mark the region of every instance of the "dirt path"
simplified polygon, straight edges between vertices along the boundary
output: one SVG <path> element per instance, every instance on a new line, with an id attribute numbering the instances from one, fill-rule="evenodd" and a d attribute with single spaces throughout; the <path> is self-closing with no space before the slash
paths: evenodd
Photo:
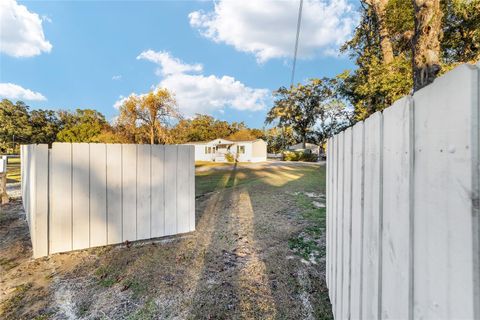
<path id="1" fill-rule="evenodd" d="M 312 204 L 324 201 L 324 167 L 318 164 L 308 166 L 288 165 L 255 168 L 233 167 L 229 170 L 200 171 L 197 175 L 197 187 L 196 232 L 177 237 L 127 245 L 113 246 L 55 255 L 48 258 L 32 260 L 27 228 L 18 201 L 2 208 L 0 218 L 0 318 L 13 319 L 27 318 L 48 319 L 199 319 L 330 319 L 331 315 L 324 279 L 324 209 Z"/>

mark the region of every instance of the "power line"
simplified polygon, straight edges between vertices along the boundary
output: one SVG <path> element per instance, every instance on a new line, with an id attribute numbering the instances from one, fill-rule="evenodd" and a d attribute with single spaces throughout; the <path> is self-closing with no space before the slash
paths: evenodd
<path id="1" fill-rule="evenodd" d="M 297 24 L 297 28 L 295 46 L 294 53 L 292 70 L 291 79 L 291 86 L 293 86 L 294 82 L 295 71 L 297 55 L 299 38 L 301 23 L 302 12 L 303 4 L 303 0 L 300 0 L 298 17 Z"/>

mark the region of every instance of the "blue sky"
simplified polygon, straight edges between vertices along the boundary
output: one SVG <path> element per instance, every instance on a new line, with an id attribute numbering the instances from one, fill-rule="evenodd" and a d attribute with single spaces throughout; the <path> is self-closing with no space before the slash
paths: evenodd
<path id="1" fill-rule="evenodd" d="M 0 76 L 0 98 L 21 99 L 34 108 L 68 109 L 91 108 L 101 111 L 111 120 L 119 113 L 113 106 L 131 93 L 142 94 L 158 86 L 165 86 L 176 94 L 180 109 L 188 116 L 197 112 L 210 114 L 222 120 L 241 121 L 252 127 L 262 127 L 266 113 L 272 104 L 271 91 L 283 85 L 289 85 L 298 1 L 257 1 L 246 4 L 239 1 L 218 2 L 200 1 L 101 2 L 89 1 L 19 1 L 7 0 L 0 5 L 1 31 Z M 304 7 L 304 23 L 300 37 L 299 59 L 297 63 L 296 80 L 301 81 L 313 77 L 332 76 L 344 70 L 353 68 L 353 63 L 345 57 L 340 57 L 335 53 L 339 44 L 347 38 L 354 27 L 356 19 L 355 5 L 344 0 L 306 0 Z"/>

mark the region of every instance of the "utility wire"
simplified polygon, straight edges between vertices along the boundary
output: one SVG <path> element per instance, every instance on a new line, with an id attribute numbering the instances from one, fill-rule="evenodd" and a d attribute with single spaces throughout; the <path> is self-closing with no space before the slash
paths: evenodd
<path id="1" fill-rule="evenodd" d="M 291 79 L 291 87 L 293 86 L 294 82 L 295 72 L 297 55 L 299 38 L 300 33 L 301 21 L 302 16 L 303 0 L 300 0 L 298 16 L 297 25 L 296 37 L 294 53 L 292 70 Z"/>

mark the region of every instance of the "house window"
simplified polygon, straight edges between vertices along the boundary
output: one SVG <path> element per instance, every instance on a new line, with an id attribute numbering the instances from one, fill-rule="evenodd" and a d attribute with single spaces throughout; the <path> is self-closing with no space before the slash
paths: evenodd
<path id="1" fill-rule="evenodd" d="M 238 146 L 237 144 L 237 154 L 245 154 L 245 146 Z"/>
<path id="2" fill-rule="evenodd" d="M 205 154 L 209 153 L 207 151 L 207 146 L 205 146 Z"/>

